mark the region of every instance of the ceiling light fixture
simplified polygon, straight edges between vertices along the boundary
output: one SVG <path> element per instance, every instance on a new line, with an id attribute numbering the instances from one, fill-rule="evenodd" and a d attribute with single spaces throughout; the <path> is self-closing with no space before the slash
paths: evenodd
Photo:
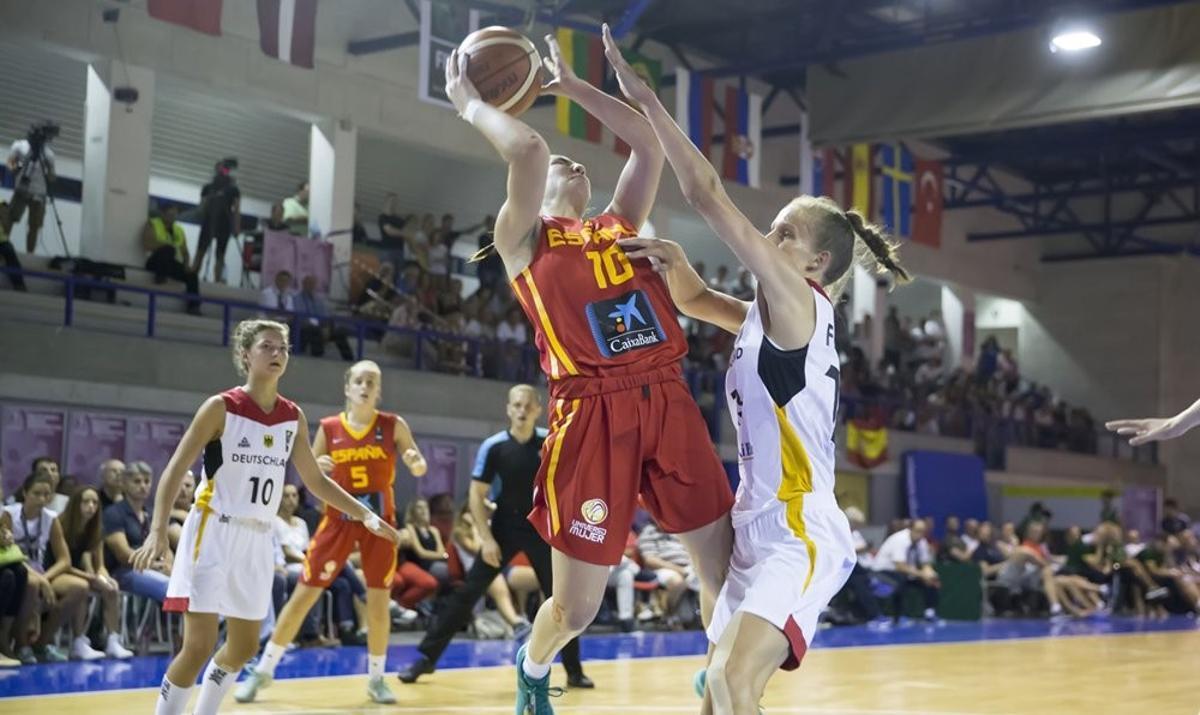
<path id="1" fill-rule="evenodd" d="M 1100 37 L 1089 29 L 1079 28 L 1073 28 L 1056 33 L 1050 43 L 1051 52 L 1076 52 L 1096 47 L 1102 44 Z"/>

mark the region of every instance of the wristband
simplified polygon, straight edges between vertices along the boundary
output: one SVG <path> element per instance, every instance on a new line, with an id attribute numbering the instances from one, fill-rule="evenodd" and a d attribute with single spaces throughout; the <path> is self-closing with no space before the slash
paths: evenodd
<path id="1" fill-rule="evenodd" d="M 375 514 L 371 512 L 370 516 L 363 520 L 363 524 L 368 530 L 373 532 L 378 530 L 381 526 L 381 519 Z"/>
<path id="2" fill-rule="evenodd" d="M 460 115 L 462 119 L 468 123 L 473 124 L 475 116 L 484 103 L 483 101 L 477 98 L 473 98 L 468 103 L 466 107 Z"/>

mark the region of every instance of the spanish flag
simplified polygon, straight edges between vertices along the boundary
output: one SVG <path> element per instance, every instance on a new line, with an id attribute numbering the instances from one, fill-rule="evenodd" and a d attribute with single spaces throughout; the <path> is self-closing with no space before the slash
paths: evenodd
<path id="1" fill-rule="evenodd" d="M 866 469 L 872 468 L 888 460 L 887 450 L 888 440 L 887 430 L 877 422 L 873 420 L 850 420 L 847 425 L 846 448 L 849 462 Z"/>
<path id="2" fill-rule="evenodd" d="M 602 88 L 605 66 L 602 41 L 597 35 L 561 28 L 555 32 L 563 62 L 572 68 L 578 77 L 598 88 Z M 602 126 L 599 120 L 585 112 L 583 107 L 559 95 L 556 99 L 556 117 L 558 130 L 563 134 L 595 143 L 600 143 L 602 136 Z"/>

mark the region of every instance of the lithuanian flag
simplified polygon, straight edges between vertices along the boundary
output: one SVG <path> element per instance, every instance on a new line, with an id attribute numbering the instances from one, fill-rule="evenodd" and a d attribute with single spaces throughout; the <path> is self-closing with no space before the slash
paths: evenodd
<path id="1" fill-rule="evenodd" d="M 598 88 L 602 88 L 605 66 L 602 41 L 597 35 L 561 28 L 556 33 L 562 60 L 573 69 L 578 77 Z M 602 126 L 598 119 L 589 115 L 577 104 L 559 95 L 556 99 L 556 111 L 557 125 L 560 132 L 569 136 L 597 143 L 601 142 Z"/>

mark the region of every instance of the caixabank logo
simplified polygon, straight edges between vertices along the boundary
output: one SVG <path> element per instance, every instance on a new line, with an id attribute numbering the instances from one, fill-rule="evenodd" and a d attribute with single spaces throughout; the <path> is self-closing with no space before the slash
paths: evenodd
<path id="1" fill-rule="evenodd" d="M 647 297 L 642 290 L 635 290 L 616 298 L 589 303 L 586 310 L 593 336 L 600 351 L 605 357 L 614 358 L 630 351 L 655 346 L 665 341 L 666 337 Z"/>

